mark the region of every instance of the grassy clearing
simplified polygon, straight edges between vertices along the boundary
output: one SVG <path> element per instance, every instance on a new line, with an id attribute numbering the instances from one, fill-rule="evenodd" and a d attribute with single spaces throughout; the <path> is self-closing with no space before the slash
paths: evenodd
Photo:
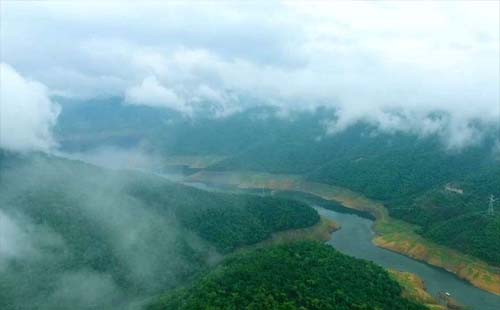
<path id="1" fill-rule="evenodd" d="M 376 218 L 374 229 L 378 236 L 373 241 L 375 245 L 403 254 L 417 260 L 423 261 L 435 266 L 443 268 L 454 273 L 461 278 L 468 281 L 477 287 L 492 293 L 500 295 L 500 271 L 480 260 L 424 239 L 415 232 L 415 226 L 390 217 L 386 208 L 380 203 L 369 199 L 361 195 L 346 189 L 331 185 L 305 181 L 300 176 L 286 175 L 278 175 L 256 172 L 214 172 L 202 171 L 189 178 L 193 181 L 229 185 L 241 188 L 277 190 L 298 191 L 314 195 L 326 200 L 334 200 L 349 208 L 370 213 Z"/>

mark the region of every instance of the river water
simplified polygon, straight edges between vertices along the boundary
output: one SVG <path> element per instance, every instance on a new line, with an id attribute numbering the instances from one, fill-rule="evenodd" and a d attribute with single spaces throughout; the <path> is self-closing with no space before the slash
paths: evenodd
<path id="1" fill-rule="evenodd" d="M 500 310 L 500 296 L 488 293 L 477 288 L 460 279 L 453 274 L 446 271 L 417 261 L 396 253 L 374 246 L 371 240 L 375 237 L 372 229 L 373 221 L 369 219 L 353 214 L 342 213 L 329 210 L 316 206 L 318 213 L 340 224 L 341 229 L 332 234 L 332 238 L 328 243 L 340 251 L 351 256 L 372 261 L 384 267 L 401 271 L 407 271 L 416 274 L 425 281 L 427 289 L 432 295 L 437 296 L 438 292 L 445 291 L 451 293 L 452 297 L 460 303 L 471 307 L 476 310 Z"/>
<path id="2" fill-rule="evenodd" d="M 500 310 L 500 296 L 489 293 L 479 289 L 460 279 L 452 273 L 446 271 L 412 259 L 400 254 L 377 247 L 371 242 L 375 234 L 372 228 L 374 220 L 345 208 L 325 209 L 332 207 L 328 201 L 318 198 L 313 201 L 307 198 L 301 199 L 308 196 L 298 193 L 283 193 L 284 196 L 301 200 L 309 203 L 317 210 L 320 215 L 333 220 L 340 225 L 341 229 L 332 233 L 332 238 L 328 243 L 344 254 L 371 261 L 386 268 L 414 273 L 424 280 L 427 289 L 435 298 L 440 291 L 449 292 L 453 298 L 461 304 L 468 306 L 475 310 Z M 212 184 L 192 183 L 190 185 L 206 190 L 246 192 L 251 192 L 266 195 L 267 191 L 242 190 L 231 187 L 219 187 Z"/>

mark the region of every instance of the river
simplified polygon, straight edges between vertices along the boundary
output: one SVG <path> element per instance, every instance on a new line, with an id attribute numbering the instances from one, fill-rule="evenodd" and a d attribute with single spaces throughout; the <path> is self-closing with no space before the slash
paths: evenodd
<path id="1" fill-rule="evenodd" d="M 332 238 L 328 243 L 343 253 L 355 257 L 372 261 L 386 268 L 414 273 L 424 280 L 427 289 L 435 298 L 440 291 L 449 292 L 453 298 L 461 304 L 468 306 L 475 310 L 500 310 L 500 297 L 477 288 L 465 281 L 460 279 L 452 273 L 446 271 L 412 259 L 403 255 L 377 247 L 372 243 L 375 233 L 372 228 L 373 220 L 368 217 L 346 208 L 335 207 L 334 210 L 324 208 L 333 208 L 328 201 L 316 197 L 312 200 L 306 195 L 296 193 L 282 193 L 282 195 L 301 200 L 307 202 L 317 210 L 320 215 L 333 220 L 340 225 L 341 229 L 332 233 Z M 218 187 L 212 184 L 208 185 L 203 183 L 191 183 L 190 185 L 206 190 L 212 190 L 238 192 L 250 192 L 265 195 L 271 192 L 263 190 L 243 190 L 232 187 Z"/>
<path id="2" fill-rule="evenodd" d="M 339 223 L 342 228 L 332 234 L 332 239 L 327 242 L 340 251 L 351 256 L 372 261 L 386 268 L 410 272 L 416 274 L 424 280 L 428 291 L 435 297 L 440 291 L 446 291 L 451 293 L 452 297 L 460 303 L 471 307 L 476 310 L 496 310 L 500 309 L 500 297 L 481 290 L 460 279 L 453 274 L 446 271 L 417 261 L 402 255 L 375 246 L 371 241 L 375 234 L 372 229 L 373 221 L 369 219 L 353 214 L 342 213 L 329 210 L 316 206 L 317 211 L 322 215 Z"/>

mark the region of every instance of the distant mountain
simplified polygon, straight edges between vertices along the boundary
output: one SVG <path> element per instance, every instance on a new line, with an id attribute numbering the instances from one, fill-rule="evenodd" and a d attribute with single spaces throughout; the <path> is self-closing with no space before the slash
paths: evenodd
<path id="1" fill-rule="evenodd" d="M 250 170 L 301 175 L 311 180 L 345 187 L 385 203 L 392 215 L 421 226 L 421 233 L 425 237 L 478 257 L 496 265 L 500 265 L 499 251 L 498 216 L 483 218 L 490 193 L 500 198 L 500 164 L 498 152 L 493 152 L 499 137 L 494 128 L 485 130 L 484 140 L 461 150 L 448 150 L 437 136 L 422 137 L 406 133 L 385 133 L 368 124 L 360 123 L 334 135 L 325 135 L 324 122 L 335 118 L 335 111 L 325 109 L 282 116 L 274 109 L 263 107 L 251 109 L 225 118 L 215 119 L 200 117 L 189 119 L 165 110 L 153 116 L 148 108 L 133 107 L 120 105 L 119 100 L 114 103 L 117 117 L 125 122 L 129 113 L 149 126 L 139 126 L 131 132 L 141 133 L 141 145 L 163 156 L 219 155 L 225 159 L 209 166 L 214 170 Z M 73 128 L 69 136 L 99 128 L 101 133 L 111 132 L 118 126 L 108 122 L 103 128 L 87 123 L 87 127 Z M 478 228 L 466 237 L 454 230 L 459 226 L 452 223 Z M 446 189 L 447 185 L 464 187 L 463 195 Z M 80 110 L 73 117 L 86 119 L 86 110 Z M 101 108 L 97 105 L 92 105 L 92 114 Z M 63 109 L 61 117 L 63 125 L 67 117 Z M 95 140 L 101 143 L 108 143 L 113 139 Z M 456 239 L 449 236 L 463 236 Z"/>

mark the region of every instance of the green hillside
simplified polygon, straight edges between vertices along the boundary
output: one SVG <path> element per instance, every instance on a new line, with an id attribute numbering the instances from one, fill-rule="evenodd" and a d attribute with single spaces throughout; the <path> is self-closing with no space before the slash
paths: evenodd
<path id="1" fill-rule="evenodd" d="M 406 202 L 406 208 L 393 208 L 392 213 L 400 218 L 419 225 L 423 236 L 432 240 L 478 257 L 494 265 L 500 266 L 500 211 L 492 215 L 487 215 L 488 201 L 490 193 L 500 197 L 500 166 L 496 166 L 489 169 L 482 170 L 450 183 L 425 192 L 415 198 Z M 459 189 L 459 193 L 449 189 Z M 404 203 L 399 201 L 399 205 Z"/>
<path id="2" fill-rule="evenodd" d="M 493 149 L 499 134 L 493 129 L 482 128 L 485 134 L 482 141 L 461 150 L 447 150 L 443 140 L 436 136 L 421 137 L 415 134 L 382 132 L 370 124 L 359 123 L 333 135 L 325 135 L 325 121 L 335 119 L 335 111 L 324 109 L 294 114 L 284 117 L 275 116 L 276 111 L 269 108 L 256 108 L 221 119 L 210 119 L 200 118 L 188 120 L 169 115 L 164 117 L 170 125 L 162 127 L 159 121 L 155 121 L 157 130 L 148 134 L 144 143 L 163 156 L 218 155 L 226 158 L 208 168 L 218 170 L 249 170 L 301 175 L 310 180 L 345 187 L 382 202 L 388 207 L 392 216 L 420 225 L 422 235 L 437 242 L 476 256 L 496 265 L 500 264 L 499 256 L 489 251 L 498 247 L 500 241 L 497 236 L 498 225 L 495 219 L 479 219 L 478 212 L 485 211 L 490 193 L 500 197 L 500 163 Z M 488 221 L 464 237 L 454 239 L 461 234 L 454 221 L 469 228 Z M 447 183 L 465 188 L 462 195 L 444 190 Z M 446 118 L 446 115 L 435 113 L 434 118 Z M 125 119 L 128 114 L 119 109 Z"/>
<path id="3" fill-rule="evenodd" d="M 312 242 L 304 242 L 273 247 L 231 256 L 216 268 L 195 281 L 192 285 L 163 296 L 147 309 L 151 310 L 174 309 L 184 310 L 193 309 L 310 309 L 390 309 L 394 310 L 401 309 L 426 309 L 426 307 L 415 304 L 401 297 L 401 289 L 385 270 L 372 263 L 344 255 L 329 246 Z"/>
<path id="4" fill-rule="evenodd" d="M 0 152 L 0 219 L 2 232 L 13 236 L 18 244 L 6 243 L 0 258 L 0 309 L 121 309 L 127 305 L 144 302 L 148 296 L 176 287 L 219 260 L 222 254 L 241 246 L 263 241 L 276 231 L 311 226 L 319 220 L 318 213 L 305 204 L 289 200 L 208 192 L 170 182 L 161 178 L 136 172 L 109 171 L 79 162 L 42 155 L 16 155 Z"/>

